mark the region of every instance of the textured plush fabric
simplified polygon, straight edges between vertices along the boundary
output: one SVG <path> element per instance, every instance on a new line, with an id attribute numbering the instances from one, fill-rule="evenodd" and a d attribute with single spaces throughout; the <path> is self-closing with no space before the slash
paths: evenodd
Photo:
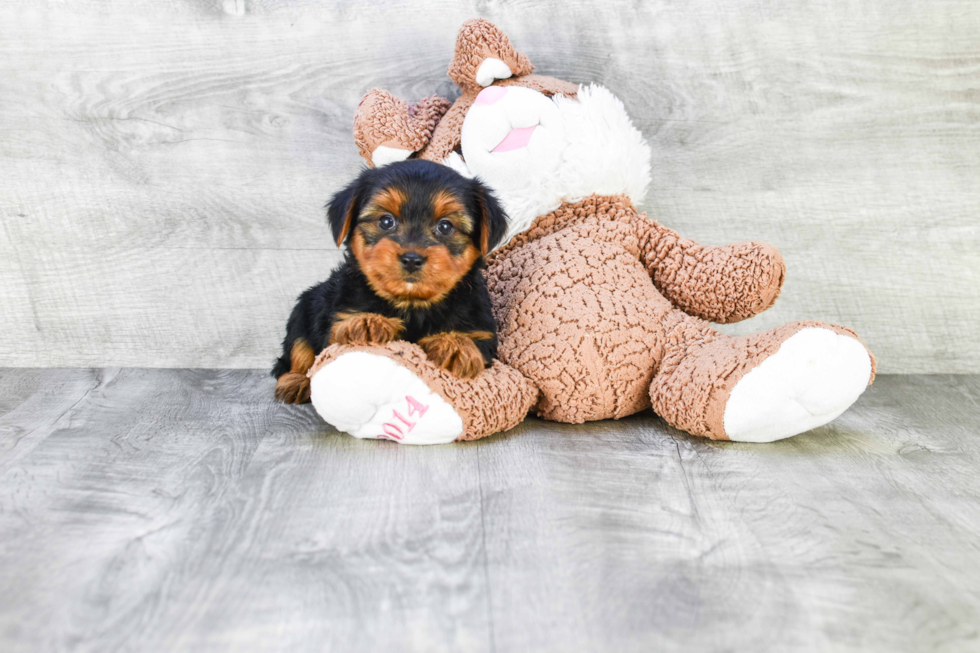
<path id="1" fill-rule="evenodd" d="M 671 263 L 672 276 L 710 278 L 729 269 L 765 269 L 777 282 L 745 286 L 763 290 L 758 294 L 739 297 L 741 306 L 766 308 L 773 301 L 782 278 L 782 260 L 767 245 L 748 243 L 725 246 L 723 256 L 713 253 L 714 248 L 691 249 L 693 244 L 638 213 L 627 197 L 591 196 L 543 216 L 527 231 L 490 256 L 486 275 L 499 330 L 500 360 L 474 380 L 459 379 L 433 365 L 418 346 L 399 341 L 376 347 L 331 346 L 319 356 L 309 376 L 346 351 L 368 351 L 398 359 L 455 408 L 465 424 L 463 439 L 474 439 L 514 427 L 533 406 L 542 418 L 572 423 L 627 416 L 651 406 L 672 425 L 694 434 L 725 440 L 724 409 L 730 391 L 741 377 L 779 349 L 780 344 L 806 326 L 819 326 L 856 338 L 850 329 L 816 322 L 794 322 L 762 334 L 735 338 L 717 332 L 705 321 L 677 309 L 653 284 L 658 268 L 648 269 L 655 261 Z M 706 304 L 687 298 L 703 312 L 714 310 L 710 293 Z M 667 286 L 682 294 L 685 284 Z"/>
<path id="2" fill-rule="evenodd" d="M 453 104 L 433 131 L 432 140 L 420 152 L 418 157 L 437 162 L 441 162 L 447 157 L 459 146 L 462 127 L 466 114 L 475 101 L 477 94 L 476 90 L 469 92 L 464 92 Z"/>
<path id="3" fill-rule="evenodd" d="M 481 63 L 488 57 L 500 59 L 510 67 L 513 77 L 495 81 L 496 85 L 526 87 L 549 96 L 561 94 L 567 97 L 577 97 L 578 85 L 563 80 L 532 74 L 533 67 L 525 55 L 514 49 L 509 40 L 496 26 L 482 18 L 465 22 L 457 38 L 456 50 L 449 68 L 449 76 L 461 87 L 462 93 L 454 103 L 434 95 L 412 105 L 382 89 L 372 89 L 362 99 L 354 118 L 354 137 L 359 153 L 371 165 L 375 165 L 371 155 L 380 145 L 418 153 L 419 158 L 442 162 L 459 146 L 462 124 L 468 111 L 482 87 L 476 82 L 475 75 Z"/>
<path id="4" fill-rule="evenodd" d="M 635 249 L 658 290 L 673 304 L 685 312 L 713 322 L 730 323 L 753 317 L 770 307 L 778 296 L 785 274 L 785 264 L 777 249 L 764 242 L 747 242 L 711 247 L 680 237 L 674 232 L 638 213 L 630 198 L 623 196 L 605 197 L 594 195 L 578 202 L 564 203 L 557 210 L 539 217 L 530 228 L 490 255 L 488 262 L 493 264 L 508 252 L 529 242 L 581 222 L 595 222 L 626 221 L 638 235 Z"/>
<path id="5" fill-rule="evenodd" d="M 513 76 L 517 77 L 527 75 L 533 71 L 533 67 L 527 57 L 513 48 L 507 36 L 497 27 L 485 19 L 472 19 L 463 24 L 458 34 L 454 56 L 448 68 L 449 77 L 464 91 L 477 91 L 482 87 L 477 82 L 476 73 L 482 63 L 489 58 L 498 59 L 508 66 Z"/>
<path id="6" fill-rule="evenodd" d="M 411 104 L 381 89 L 373 89 L 362 98 L 355 116 L 354 125 L 354 138 L 360 154 L 373 165 L 372 154 L 380 145 L 414 152 L 426 146 L 436 125 L 451 106 L 450 100 L 434 95 Z"/>
<path id="7" fill-rule="evenodd" d="M 782 343 L 805 327 L 820 327 L 858 339 L 853 331 L 845 327 L 814 321 L 795 322 L 783 325 L 767 332 L 739 337 L 731 337 L 714 331 L 706 324 L 695 318 L 689 320 L 679 319 L 666 335 L 666 347 L 650 390 L 653 409 L 672 425 L 695 435 L 703 435 L 715 439 L 728 439 L 724 426 L 724 412 L 727 400 L 736 383 L 747 373 L 777 351 Z M 872 369 L 870 382 L 874 377 L 876 360 L 871 355 Z"/>
<path id="8" fill-rule="evenodd" d="M 580 422 L 629 415 L 650 406 L 651 394 L 658 412 L 676 426 L 698 434 L 724 438 L 723 429 L 709 427 L 705 417 L 709 400 L 722 395 L 702 392 L 690 379 L 722 377 L 720 386 L 737 381 L 748 368 L 740 363 L 750 360 L 761 363 L 761 349 L 750 356 L 745 347 L 775 346 L 798 330 L 786 328 L 748 340 L 726 337 L 690 313 L 721 317 L 729 321 L 750 317 L 771 305 L 778 293 L 784 270 L 781 256 L 765 243 L 741 243 L 718 248 L 706 247 L 680 237 L 638 213 L 628 198 L 592 196 L 540 217 L 533 226 L 491 256 L 486 274 L 498 324 L 501 360 L 528 376 L 542 392 L 537 411 L 543 418 L 566 422 Z M 696 293 L 714 279 L 724 279 L 744 277 L 747 282 Z M 686 356 L 687 376 L 675 374 L 678 358 Z M 702 344 L 724 342 L 728 346 L 717 345 L 699 357 Z M 730 354 L 731 362 L 717 358 L 723 350 Z M 688 306 L 686 313 L 675 305 Z"/>
<path id="9" fill-rule="evenodd" d="M 434 366 L 416 346 L 400 342 L 366 349 L 397 359 L 457 409 L 466 425 L 462 439 L 473 439 L 515 425 L 532 406 L 545 419 L 574 423 L 630 415 L 651 405 L 668 423 L 693 434 L 725 440 L 725 405 L 739 380 L 779 350 L 781 344 L 805 327 L 818 327 L 856 339 L 848 328 L 816 322 L 794 322 L 761 334 L 735 338 L 716 332 L 708 322 L 738 322 L 768 309 L 778 297 L 786 266 L 775 247 L 755 241 L 711 247 L 686 239 L 639 213 L 627 195 L 578 194 L 537 218 L 489 256 L 486 275 L 499 331 L 499 361 L 473 381 L 456 379 Z M 498 29 L 483 20 L 469 21 L 460 32 L 450 73 L 463 92 L 448 111 L 439 103 L 440 119 L 433 129 L 420 130 L 405 118 L 407 106 L 379 93 L 362 104 L 357 123 L 375 126 L 373 139 L 358 137 L 358 147 L 370 163 L 372 149 L 387 142 L 411 144 L 420 157 L 442 162 L 460 147 L 462 126 L 481 89 L 474 76 L 487 57 L 505 62 L 514 76 L 493 82 L 496 86 L 521 86 L 551 96 L 577 97 L 578 87 L 560 80 L 529 74 L 532 66 Z M 323 353 L 311 373 L 345 350 L 332 347 Z M 869 352 L 873 380 L 875 363 Z"/>
<path id="10" fill-rule="evenodd" d="M 345 353 L 363 351 L 392 358 L 424 380 L 428 386 L 454 408 L 463 421 L 464 428 L 459 440 L 473 440 L 510 429 L 522 421 L 537 399 L 538 391 L 527 379 L 513 369 L 497 361 L 474 379 L 460 379 L 431 363 L 421 348 L 414 344 L 403 341 L 396 341 L 380 346 L 360 346 L 332 345 L 322 351 L 307 374 L 311 378 L 326 365 Z"/>
<path id="11" fill-rule="evenodd" d="M 626 198 L 602 198 L 594 196 L 541 217 L 528 231 L 514 238 L 508 246 L 492 255 L 486 274 L 498 326 L 500 359 L 528 376 L 542 392 L 537 413 L 548 419 L 574 423 L 628 415 L 649 406 L 648 390 L 654 365 L 662 348 L 661 324 L 672 308 L 656 290 L 639 259 L 640 238 L 633 220 L 636 214 Z"/>
<path id="12" fill-rule="evenodd" d="M 771 307 L 778 297 L 785 275 L 785 263 L 777 249 L 767 243 L 751 241 L 720 246 L 706 246 L 689 239 L 681 238 L 676 232 L 651 222 L 652 228 L 644 231 L 643 262 L 658 290 L 678 308 L 687 313 L 715 323 L 733 323 L 752 317 Z"/>

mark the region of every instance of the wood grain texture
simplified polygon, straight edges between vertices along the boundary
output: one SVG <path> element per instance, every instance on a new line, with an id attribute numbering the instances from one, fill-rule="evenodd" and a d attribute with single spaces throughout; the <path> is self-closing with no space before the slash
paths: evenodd
<path id="1" fill-rule="evenodd" d="M 385 449 L 331 432 L 310 410 L 285 408 L 271 402 L 272 381 L 262 372 L 123 370 L 61 372 L 69 381 L 90 386 L 84 397 L 70 396 L 57 410 L 50 400 L 23 403 L 0 419 L 5 446 L 15 436 L 10 425 L 34 422 L 32 448 L 11 463 L 9 451 L 0 458 L 0 583 L 6 589 L 0 601 L 0 647 L 4 650 L 273 650 L 393 650 L 406 645 L 425 651 L 477 650 L 488 640 L 480 525 L 479 477 L 474 449 Z M 34 372 L 4 371 L 30 381 Z"/>
<path id="2" fill-rule="evenodd" d="M 598 81 L 619 94 L 654 150 L 653 182 L 644 209 L 661 222 L 707 244 L 762 238 L 780 247 L 790 270 L 781 300 L 763 317 L 725 330 L 741 334 L 795 319 L 820 319 L 854 326 L 877 355 L 884 372 L 980 372 L 980 77 L 980 6 L 973 0 L 824 2 L 749 0 L 725 3 L 708 0 L 591 3 L 583 0 L 491 3 L 467 1 L 329 3 L 318 0 L 7 0 L 0 9 L 0 311 L 0 365 L 269 366 L 297 292 L 326 276 L 339 259 L 323 223 L 322 204 L 360 168 L 351 133 L 352 113 L 363 92 L 378 85 L 408 99 L 456 92 L 445 73 L 459 24 L 479 14 L 500 24 L 542 72 L 577 82 Z"/>
<path id="3" fill-rule="evenodd" d="M 272 404 L 273 381 L 261 370 L 50 370 L 0 369 L 0 649 L 6 652 L 75 650 L 442 651 L 976 651 L 980 618 L 980 437 L 980 376 L 882 376 L 849 412 L 827 427 L 772 445 L 717 443 L 684 435 L 650 414 L 578 427 L 528 420 L 508 434 L 473 443 L 416 448 L 350 438 L 323 424 L 309 408 Z"/>

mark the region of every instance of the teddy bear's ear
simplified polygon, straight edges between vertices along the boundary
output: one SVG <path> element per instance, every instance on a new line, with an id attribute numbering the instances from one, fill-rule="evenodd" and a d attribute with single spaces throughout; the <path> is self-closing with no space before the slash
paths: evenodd
<path id="1" fill-rule="evenodd" d="M 362 99 L 355 114 L 354 125 L 354 138 L 360 154 L 372 166 L 378 167 L 396 161 L 407 159 L 411 154 L 424 148 L 428 143 L 436 125 L 452 104 L 447 99 L 434 95 L 411 104 L 382 89 L 372 89 Z"/>
<path id="2" fill-rule="evenodd" d="M 491 84 L 497 79 L 502 79 L 530 74 L 534 69 L 526 55 L 514 49 L 506 35 L 492 23 L 482 18 L 470 20 L 463 24 L 457 37 L 454 57 L 449 66 L 448 73 L 455 83 L 465 90 L 478 90 Z"/>

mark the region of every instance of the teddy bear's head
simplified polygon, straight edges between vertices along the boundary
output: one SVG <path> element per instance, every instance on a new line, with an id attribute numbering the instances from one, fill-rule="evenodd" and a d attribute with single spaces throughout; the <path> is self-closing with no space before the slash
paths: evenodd
<path id="1" fill-rule="evenodd" d="M 503 243 L 527 228 L 540 215 L 556 208 L 563 201 L 573 201 L 591 194 L 626 194 L 636 202 L 642 201 L 650 175 L 650 151 L 639 131 L 634 128 L 621 101 L 601 85 L 578 86 L 555 78 L 532 74 L 533 67 L 525 55 L 514 49 L 506 35 L 488 20 L 477 19 L 466 22 L 459 33 L 448 74 L 463 91 L 454 103 L 434 95 L 411 105 L 383 90 L 374 89 L 363 98 L 355 117 L 355 143 L 368 163 L 377 166 L 414 156 L 444 163 L 469 176 L 477 176 L 496 192 L 509 216 L 510 227 Z"/>

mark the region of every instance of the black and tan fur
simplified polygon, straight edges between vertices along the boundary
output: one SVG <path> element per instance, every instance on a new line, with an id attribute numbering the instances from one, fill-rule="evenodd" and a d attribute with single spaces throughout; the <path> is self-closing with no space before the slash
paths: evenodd
<path id="1" fill-rule="evenodd" d="M 309 402 L 309 382 L 306 375 L 316 355 L 330 344 L 380 344 L 398 339 L 418 343 L 432 360 L 455 375 L 472 379 L 497 355 L 496 327 L 482 271 L 485 255 L 499 242 L 506 228 L 506 217 L 492 193 L 476 180 L 466 178 L 447 167 L 424 160 L 410 160 L 364 171 L 351 185 L 333 197 L 328 206 L 328 219 L 338 246 L 345 246 L 345 259 L 327 280 L 302 293 L 289 319 L 282 353 L 271 372 L 277 379 L 276 398 L 288 404 Z"/>

